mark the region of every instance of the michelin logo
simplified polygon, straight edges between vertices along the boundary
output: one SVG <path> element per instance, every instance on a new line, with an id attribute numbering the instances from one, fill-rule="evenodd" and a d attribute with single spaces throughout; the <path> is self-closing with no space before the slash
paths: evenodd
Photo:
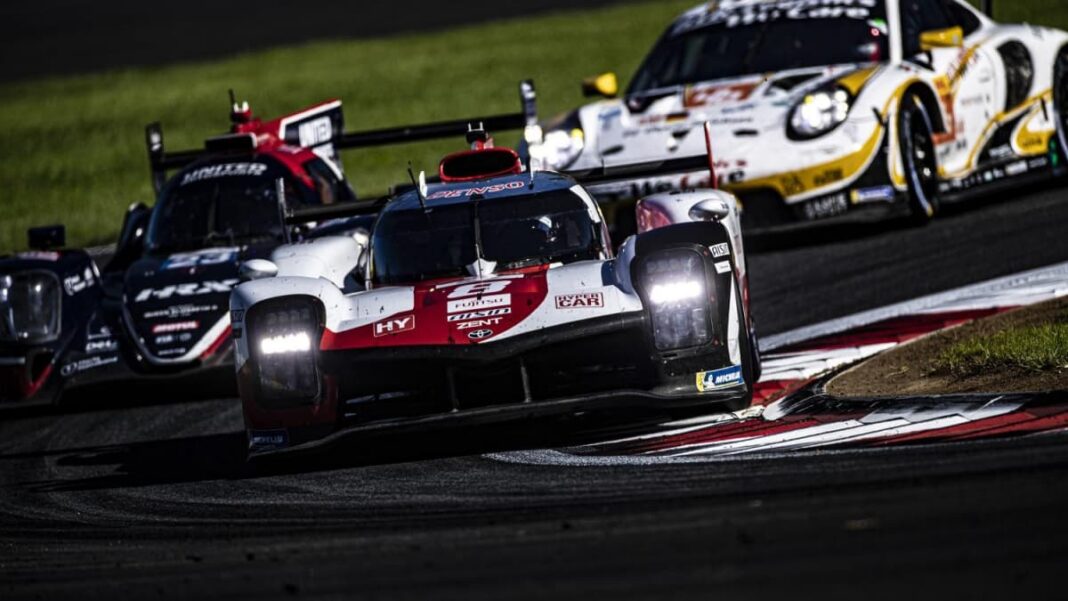
<path id="1" fill-rule="evenodd" d="M 697 374 L 697 387 L 700 392 L 704 392 L 721 389 L 743 383 L 742 370 L 741 366 L 733 366 L 726 368 L 709 372 L 702 372 Z"/>

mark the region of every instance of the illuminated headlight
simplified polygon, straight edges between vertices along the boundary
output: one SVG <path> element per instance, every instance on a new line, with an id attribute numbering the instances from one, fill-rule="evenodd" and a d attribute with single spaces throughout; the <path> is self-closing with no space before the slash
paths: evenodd
<path id="1" fill-rule="evenodd" d="M 530 147 L 532 158 L 538 159 L 545 168 L 553 170 L 561 170 L 565 169 L 574 163 L 585 148 L 585 138 L 583 130 L 579 128 L 573 128 L 569 130 L 564 129 L 551 131 L 545 134 L 543 142 L 539 145 Z"/>
<path id="2" fill-rule="evenodd" d="M 851 95 L 845 88 L 835 88 L 822 90 L 806 95 L 798 106 L 794 108 L 790 118 L 790 133 L 792 138 L 799 139 L 810 139 L 828 133 L 843 123 L 848 117 L 853 100 Z"/>
<path id="3" fill-rule="evenodd" d="M 288 298 L 277 300 L 250 310 L 247 319 L 247 330 L 256 360 L 261 401 L 268 407 L 282 408 L 313 403 L 319 399 L 320 389 L 317 342 L 321 335 L 320 312 L 318 301 L 308 298 Z"/>
<path id="4" fill-rule="evenodd" d="M 41 271 L 0 276 L 0 339 L 15 342 L 41 343 L 53 341 L 60 333 L 61 300 L 62 294 L 58 278 L 53 273 Z"/>
<path id="5" fill-rule="evenodd" d="M 264 338 L 260 342 L 260 351 L 263 356 L 307 352 L 311 350 L 311 337 L 305 332 L 291 334 Z"/>
<path id="6" fill-rule="evenodd" d="M 640 264 L 638 276 L 648 300 L 654 344 L 659 351 L 671 351 L 703 346 L 712 340 L 712 334 L 709 319 L 709 311 L 711 303 L 704 259 L 697 252 L 689 250 L 664 251 L 645 260 Z"/>
<path id="7" fill-rule="evenodd" d="M 675 303 L 700 298 L 703 292 L 703 287 L 699 281 L 686 281 L 684 282 L 675 282 L 660 284 L 655 284 L 650 288 L 649 297 L 651 302 L 658 305 Z"/>

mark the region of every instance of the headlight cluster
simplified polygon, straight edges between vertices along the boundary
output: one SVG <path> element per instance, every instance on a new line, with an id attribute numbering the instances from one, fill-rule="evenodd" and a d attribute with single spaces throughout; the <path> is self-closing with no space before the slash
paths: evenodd
<path id="1" fill-rule="evenodd" d="M 310 299 L 283 299 L 253 311 L 249 318 L 249 342 L 253 345 L 259 377 L 261 399 L 268 405 L 295 405 L 313 403 L 318 400 L 320 391 L 317 345 L 321 335 L 318 301 Z"/>
<path id="2" fill-rule="evenodd" d="M 689 250 L 662 251 L 640 263 L 638 276 L 648 298 L 654 344 L 659 351 L 669 351 L 697 347 L 708 343 L 712 338 L 709 316 L 710 297 L 704 260 L 697 252 Z"/>
<path id="3" fill-rule="evenodd" d="M 820 90 L 807 94 L 791 113 L 789 123 L 789 133 L 791 138 L 804 140 L 821 136 L 835 129 L 847 119 L 853 102 L 853 98 L 849 91 L 841 87 Z"/>
<path id="4" fill-rule="evenodd" d="M 58 278 L 50 272 L 28 272 L 19 274 L 0 276 L 0 340 L 15 342 L 42 343 L 54 340 L 60 333 L 61 300 L 62 294 Z"/>
<path id="5" fill-rule="evenodd" d="M 531 148 L 532 157 L 539 159 L 544 167 L 553 170 L 561 170 L 565 169 L 574 163 L 585 148 L 585 135 L 581 128 L 575 127 L 570 129 L 559 129 L 548 132 L 541 144 Z"/>

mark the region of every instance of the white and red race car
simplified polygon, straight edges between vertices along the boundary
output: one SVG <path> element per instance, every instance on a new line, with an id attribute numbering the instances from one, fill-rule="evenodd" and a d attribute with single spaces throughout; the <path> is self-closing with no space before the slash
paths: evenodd
<path id="1" fill-rule="evenodd" d="M 734 409 L 748 406 L 760 368 L 748 304 L 746 266 L 734 196 L 713 190 L 654 195 L 639 202 L 641 233 L 624 241 L 617 256 L 598 204 L 574 177 L 556 172 L 526 170 L 513 150 L 493 147 L 476 134 L 473 149 L 445 157 L 440 166 L 440 184 L 422 182 L 380 207 L 367 257 L 351 237 L 322 238 L 276 249 L 270 261 L 250 261 L 244 271 L 251 280 L 233 290 L 231 304 L 237 374 L 252 455 L 320 445 L 339 436 L 410 427 L 429 428 L 458 419 L 465 423 L 634 406 L 669 408 L 704 406 Z M 695 167 L 709 161 L 707 156 L 612 173 L 585 173 L 580 177 L 592 182 Z"/>
<path id="2" fill-rule="evenodd" d="M 776 229 L 810 221 L 876 219 L 908 213 L 922 223 L 936 214 L 941 203 L 967 198 L 972 191 L 1062 173 L 1068 147 L 1068 33 L 1043 27 L 997 24 L 961 0 L 718 0 L 701 5 L 677 18 L 650 53 L 619 100 L 613 73 L 586 81 L 587 94 L 614 97 L 581 108 L 547 125 L 544 142 L 530 146 L 530 157 L 558 170 L 690 155 L 704 144 L 700 126 L 711 121 L 718 171 L 723 187 L 740 197 L 745 227 Z M 641 192 L 680 184 L 678 176 L 591 190 L 599 195 L 635 197 Z M 699 184 L 706 172 L 686 177 L 683 186 Z"/>

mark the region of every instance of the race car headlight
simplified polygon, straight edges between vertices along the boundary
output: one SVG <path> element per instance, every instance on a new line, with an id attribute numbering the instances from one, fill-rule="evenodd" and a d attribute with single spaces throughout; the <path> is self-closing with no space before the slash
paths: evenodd
<path id="1" fill-rule="evenodd" d="M 541 160 L 544 167 L 553 170 L 561 170 L 565 169 L 574 163 L 585 148 L 585 136 L 583 130 L 578 127 L 568 129 L 558 129 L 545 134 L 543 142 L 536 149 L 532 147 L 532 155 Z"/>
<path id="2" fill-rule="evenodd" d="M 802 100 L 793 110 L 790 116 L 788 129 L 789 137 L 796 140 L 806 140 L 821 136 L 835 129 L 847 119 L 853 102 L 853 98 L 849 91 L 841 87 L 837 87 L 817 91 L 806 95 Z"/>
<path id="3" fill-rule="evenodd" d="M 60 332 L 61 301 L 62 295 L 58 278 L 53 273 L 41 271 L 0 276 L 0 339 L 12 342 L 39 343 L 49 342 L 57 338 Z"/>
<path id="4" fill-rule="evenodd" d="M 317 344 L 322 332 L 319 301 L 308 298 L 290 298 L 272 301 L 268 304 L 251 309 L 247 318 L 249 338 L 257 364 L 261 399 L 268 406 L 289 406 L 313 403 L 318 400 L 320 391 Z"/>
<path id="5" fill-rule="evenodd" d="M 306 353 L 311 351 L 311 338 L 307 332 L 299 332 L 291 334 L 285 334 L 278 336 L 261 338 L 260 343 L 260 353 L 265 356 L 286 354 L 291 353 Z"/>
<path id="6" fill-rule="evenodd" d="M 658 351 L 671 351 L 701 346 L 711 341 L 712 333 L 709 321 L 709 290 L 704 259 L 697 252 L 689 250 L 664 251 L 643 261 L 638 268 L 638 277 L 648 302 L 654 343 Z"/>

